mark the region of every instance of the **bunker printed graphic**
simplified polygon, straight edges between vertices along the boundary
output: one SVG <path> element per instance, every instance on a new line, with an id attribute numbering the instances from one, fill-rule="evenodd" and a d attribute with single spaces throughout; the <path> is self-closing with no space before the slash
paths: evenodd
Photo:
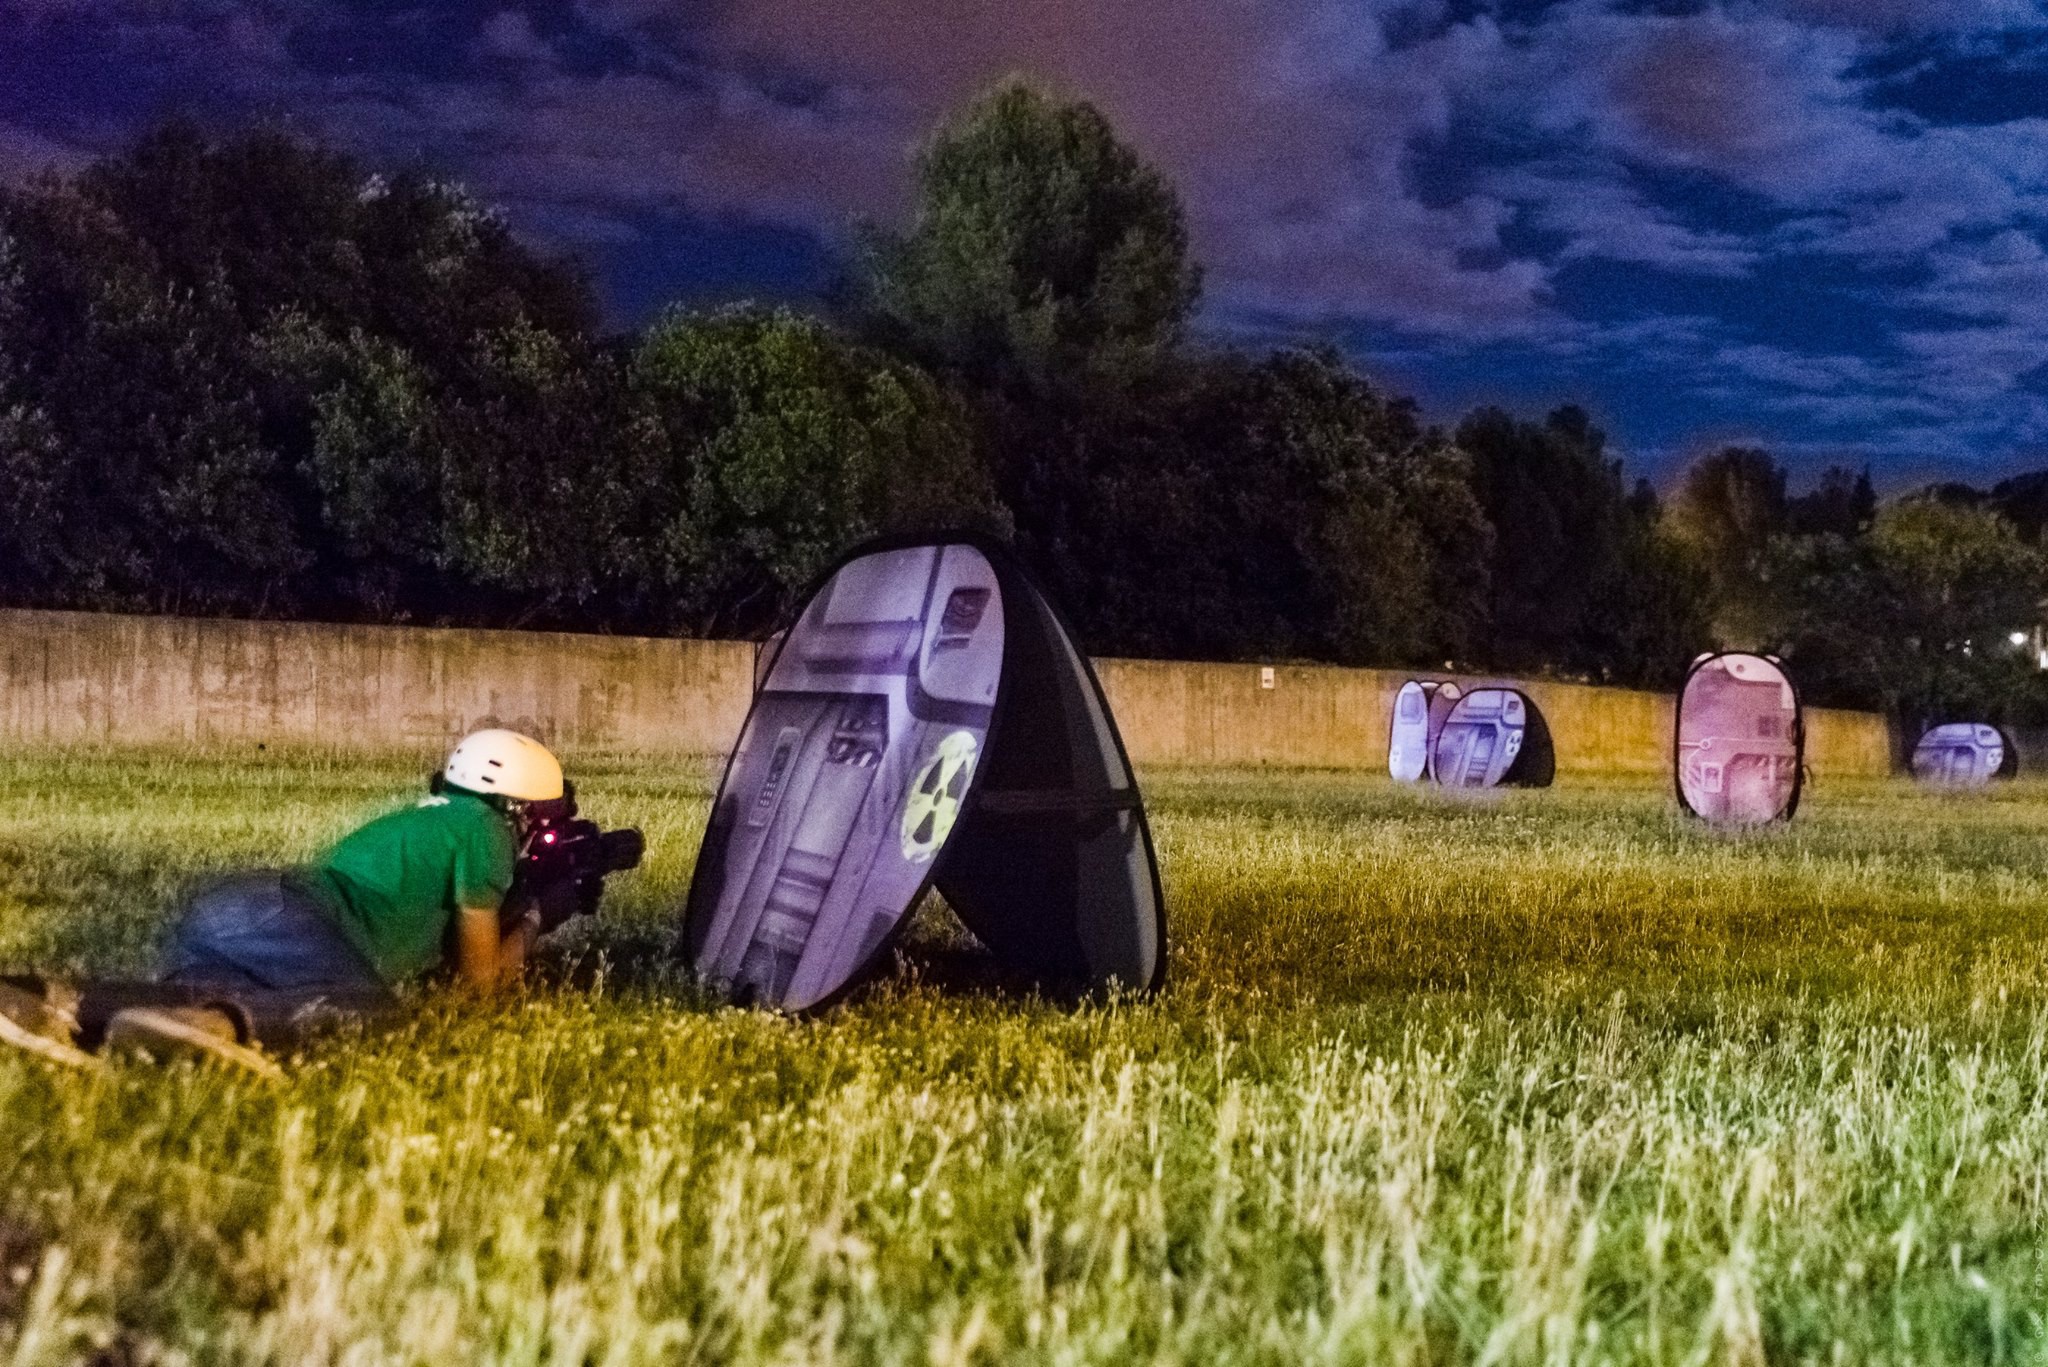
<path id="1" fill-rule="evenodd" d="M 950 834 L 958 817 L 980 748 L 974 732 L 960 729 L 945 737 L 912 782 L 901 822 L 904 860 L 914 864 L 931 862 Z"/>
<path id="2" fill-rule="evenodd" d="M 1425 774 L 1433 777 L 1433 767 L 1437 742 L 1451 713 L 1465 694 L 1458 683 L 1447 681 L 1433 688 L 1428 698 L 1427 730 Z"/>
<path id="3" fill-rule="evenodd" d="M 1409 681 L 1397 692 L 1391 725 L 1388 758 L 1390 775 L 1399 782 L 1415 782 L 1428 772 L 1431 749 L 1451 706 L 1462 695 L 1456 683 L 1428 681 Z"/>
<path id="4" fill-rule="evenodd" d="M 1439 786 L 1457 789 L 1481 789 L 1502 786 L 1546 787 L 1554 777 L 1554 753 L 1546 724 L 1535 704 L 1524 693 L 1508 688 L 1478 688 L 1460 697 L 1449 709 L 1432 746 L 1431 772 Z"/>
<path id="5" fill-rule="evenodd" d="M 807 605 L 769 666 L 716 804 L 687 915 L 691 956 L 703 976 L 735 996 L 798 1011 L 833 994 L 878 953 L 926 884 L 965 803 L 996 702 L 1004 655 L 1003 603 L 995 571 L 980 551 L 962 544 L 886 550 L 848 562 Z"/>
<path id="6" fill-rule="evenodd" d="M 1802 779 L 1803 719 L 1795 687 L 1777 662 L 1752 654 L 1732 653 L 1703 656 L 1690 671 L 1680 695 L 1675 756 L 1677 790 L 1684 808 L 1712 822 L 1755 825 L 1788 817 L 1796 810 Z"/>
<path id="7" fill-rule="evenodd" d="M 1915 778 L 1934 787 L 1973 788 L 1986 785 L 1995 779 L 2013 776 L 2018 771 L 2016 750 L 1998 728 L 1984 723 L 1961 722 L 1935 726 L 1920 738 L 1910 759 Z"/>
<path id="8" fill-rule="evenodd" d="M 795 1012 L 828 1003 L 877 963 L 926 888 L 935 887 L 1000 963 L 1048 989 L 1087 992 L 1117 984 L 1139 992 L 1157 987 L 1166 964 L 1163 900 L 1143 804 L 1098 680 L 1040 590 L 1001 548 L 966 536 L 929 544 L 881 543 L 848 558 L 806 604 L 785 637 L 764 652 L 755 699 L 713 808 L 684 916 L 687 948 L 700 978 L 735 999 Z"/>

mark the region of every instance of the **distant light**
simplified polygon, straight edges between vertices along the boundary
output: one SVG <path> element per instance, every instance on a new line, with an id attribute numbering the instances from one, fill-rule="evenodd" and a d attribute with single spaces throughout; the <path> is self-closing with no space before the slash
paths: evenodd
<path id="1" fill-rule="evenodd" d="M 2022 631 L 2015 631 L 2010 633 L 2009 640 L 2012 645 L 2017 646 L 2023 645 L 2027 642 L 2028 636 L 2026 632 Z"/>

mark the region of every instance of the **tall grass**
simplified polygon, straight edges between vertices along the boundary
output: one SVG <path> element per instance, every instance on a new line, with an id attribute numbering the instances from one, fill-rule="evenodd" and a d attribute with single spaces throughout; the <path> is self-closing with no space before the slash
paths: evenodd
<path id="1" fill-rule="evenodd" d="M 936 986 L 946 926 L 932 919 L 887 983 L 825 1019 L 801 1023 L 710 1006 L 661 959 L 704 815 L 710 775 L 595 759 L 576 766 L 595 814 L 648 825 L 653 856 L 601 919 L 553 950 L 547 984 L 498 1004 L 427 995 L 401 1029 L 315 1046 L 277 1089 L 186 1069 L 74 1077 L 0 1057 L 0 1360 L 764 1363 L 2037 1361 L 2048 1354 L 2048 1108 L 2046 789 L 1946 802 L 1888 785 L 1820 790 L 1792 829 L 1730 841 L 1677 821 L 1661 790 L 1591 785 L 1470 804 L 1333 774 L 1165 773 L 1151 783 L 1176 953 L 1164 996 L 1077 1010 Z M 427 760 L 161 754 L 50 755 L 0 761 L 0 966 L 131 971 L 145 965 L 177 888 L 201 870 L 299 857 L 401 792 Z"/>

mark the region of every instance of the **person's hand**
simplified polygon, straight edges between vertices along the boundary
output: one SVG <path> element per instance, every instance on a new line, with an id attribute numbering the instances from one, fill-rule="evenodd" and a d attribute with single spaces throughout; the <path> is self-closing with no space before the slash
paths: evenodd
<path id="1" fill-rule="evenodd" d="M 529 908 L 515 923 L 500 945 L 498 976 L 500 983 L 516 979 L 523 971 L 527 957 L 542 931 L 542 917 L 538 908 Z"/>

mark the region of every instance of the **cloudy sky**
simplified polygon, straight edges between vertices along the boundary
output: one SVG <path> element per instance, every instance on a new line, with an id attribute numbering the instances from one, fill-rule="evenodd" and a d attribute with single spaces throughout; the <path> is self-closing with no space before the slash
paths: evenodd
<path id="1" fill-rule="evenodd" d="M 1205 328 L 1238 339 L 1329 338 L 1443 419 L 1482 399 L 1534 411 L 1569 398 L 1593 408 L 1642 471 L 1662 475 L 1709 442 L 1761 440 L 1806 474 L 1832 461 L 1868 462 L 1888 487 L 1939 476 L 1982 480 L 2048 464 L 2048 0 L 1553 0 L 384 0 L 0 0 L 0 176 L 78 162 L 167 113 L 285 123 L 389 165 L 421 164 L 464 180 L 533 238 L 583 255 L 623 324 L 675 298 L 815 295 L 853 218 L 899 220 L 908 198 L 910 150 L 936 117 L 1004 73 L 1021 72 L 1094 101 L 1182 187 L 1208 277 Z"/>

